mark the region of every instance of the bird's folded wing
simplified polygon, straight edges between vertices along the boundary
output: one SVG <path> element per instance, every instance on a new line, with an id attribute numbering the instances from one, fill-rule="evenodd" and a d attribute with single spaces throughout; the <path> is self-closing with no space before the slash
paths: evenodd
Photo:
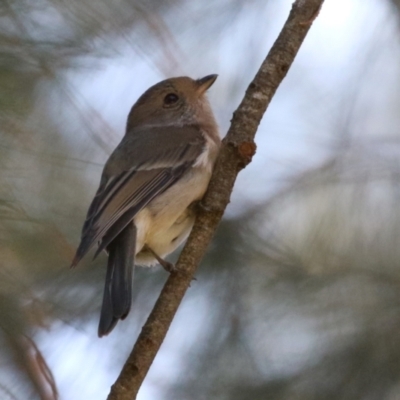
<path id="1" fill-rule="evenodd" d="M 109 245 L 112 240 L 118 235 L 140 210 L 144 208 L 151 200 L 174 184 L 194 163 L 204 150 L 204 139 L 199 131 L 195 130 L 183 136 L 181 131 L 176 128 L 169 136 L 169 141 L 159 146 L 157 139 L 165 137 L 165 129 L 157 134 L 153 129 L 150 135 L 147 131 L 140 132 L 133 138 L 128 138 L 120 144 L 111 156 L 105 168 L 100 186 L 90 207 L 83 227 L 81 242 L 71 266 L 75 266 L 81 259 L 96 243 L 101 242 L 95 256 Z M 140 140 L 140 134 L 145 135 L 144 140 Z M 155 141 L 147 140 L 152 136 Z M 153 147 L 157 145 L 158 151 Z M 130 169 L 126 168 L 130 163 Z M 177 137 L 174 138 L 174 131 Z"/>

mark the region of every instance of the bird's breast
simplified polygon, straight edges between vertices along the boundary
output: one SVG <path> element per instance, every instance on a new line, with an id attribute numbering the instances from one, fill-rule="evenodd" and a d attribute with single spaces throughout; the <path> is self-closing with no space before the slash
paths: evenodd
<path id="1" fill-rule="evenodd" d="M 212 136 L 204 134 L 205 142 L 204 149 L 195 162 L 190 170 L 185 173 L 181 179 L 163 193 L 155 198 L 142 210 L 135 216 L 134 221 L 137 228 L 137 236 L 136 255 L 137 263 L 143 265 L 153 265 L 157 262 L 151 254 L 141 250 L 145 244 L 161 257 L 164 257 L 172 252 L 187 238 L 194 223 L 195 215 L 193 204 L 203 197 L 207 188 L 218 151 L 220 142 L 215 140 Z"/>
<path id="2" fill-rule="evenodd" d="M 141 254 L 141 250 L 145 244 L 147 245 L 161 257 L 164 257 L 172 252 L 187 238 L 194 223 L 195 215 L 193 204 L 202 198 L 207 188 L 211 173 L 204 168 L 198 167 L 190 170 L 175 184 L 153 200 L 141 211 L 135 216 L 134 221 L 137 228 L 137 243 L 136 247 L 137 259 L 137 264 L 148 265 L 152 265 L 157 262 L 152 255 L 145 253 Z"/>

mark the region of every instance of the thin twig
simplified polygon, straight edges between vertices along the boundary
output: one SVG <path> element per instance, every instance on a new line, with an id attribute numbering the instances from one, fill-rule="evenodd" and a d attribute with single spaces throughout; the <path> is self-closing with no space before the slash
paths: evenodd
<path id="1" fill-rule="evenodd" d="M 323 0 L 297 0 L 293 5 L 289 16 L 281 32 L 255 77 L 250 84 L 240 105 L 233 115 L 230 128 L 224 140 L 208 190 L 203 200 L 203 206 L 198 214 L 195 225 L 177 263 L 177 271 L 171 274 L 137 340 L 135 345 L 119 376 L 111 389 L 108 400 L 128 400 L 136 399 L 137 393 L 164 339 L 177 309 L 212 238 L 228 203 L 237 175 L 250 161 L 256 150 L 254 139 L 256 131 L 263 115 L 278 87 L 287 73 L 312 23 L 322 6 Z"/>

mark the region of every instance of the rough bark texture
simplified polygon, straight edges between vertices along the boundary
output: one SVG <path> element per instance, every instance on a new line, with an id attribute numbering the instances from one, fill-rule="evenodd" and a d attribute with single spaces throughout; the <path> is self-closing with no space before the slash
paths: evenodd
<path id="1" fill-rule="evenodd" d="M 287 73 L 312 23 L 322 6 L 323 0 L 296 0 L 293 5 L 289 16 L 280 34 L 247 90 L 242 102 L 234 113 L 230 128 L 224 140 L 208 190 L 202 202 L 203 206 L 199 211 L 195 225 L 176 265 L 178 272 L 172 273 L 166 283 L 147 321 L 143 327 L 135 345 L 119 376 L 111 389 L 108 400 L 135 400 L 142 383 L 166 335 L 173 318 L 201 260 L 213 236 L 228 203 L 237 175 L 251 160 L 256 150 L 254 139 L 259 123 L 279 85 Z"/>

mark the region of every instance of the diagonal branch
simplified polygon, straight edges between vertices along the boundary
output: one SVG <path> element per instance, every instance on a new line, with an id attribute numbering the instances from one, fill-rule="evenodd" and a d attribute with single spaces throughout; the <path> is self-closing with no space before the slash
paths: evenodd
<path id="1" fill-rule="evenodd" d="M 280 34 L 247 90 L 242 102 L 234 113 L 230 128 L 224 140 L 208 190 L 203 200 L 203 206 L 199 211 L 194 227 L 177 263 L 177 272 L 171 274 L 164 287 L 147 321 L 143 327 L 135 345 L 119 376 L 111 389 L 108 400 L 134 400 L 141 385 L 166 335 L 173 318 L 201 260 L 213 236 L 228 203 L 237 175 L 250 161 L 256 150 L 254 139 L 259 123 L 279 85 L 287 73 L 312 23 L 322 6 L 323 0 L 295 0 L 289 16 Z"/>

